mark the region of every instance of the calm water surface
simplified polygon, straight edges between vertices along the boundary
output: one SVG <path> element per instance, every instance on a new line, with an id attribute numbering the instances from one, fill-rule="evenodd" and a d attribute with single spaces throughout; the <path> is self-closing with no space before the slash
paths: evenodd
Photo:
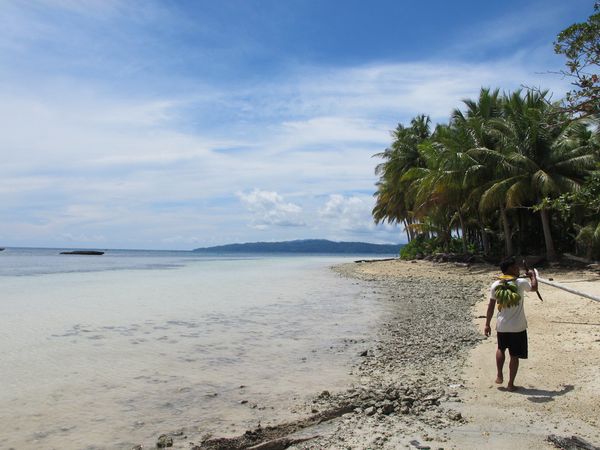
<path id="1" fill-rule="evenodd" d="M 348 372 L 357 352 L 348 341 L 369 338 L 382 309 L 367 287 L 340 277 L 327 269 L 331 264 L 352 261 L 353 257 L 208 257 L 186 252 L 155 252 L 109 251 L 100 257 L 58 255 L 58 250 L 8 249 L 0 253 L 0 448 L 127 449 L 138 442 L 151 449 L 160 433 L 182 430 L 192 441 L 207 432 L 236 433 L 262 422 L 278 421 L 295 406 L 321 390 L 340 388 L 352 380 Z"/>

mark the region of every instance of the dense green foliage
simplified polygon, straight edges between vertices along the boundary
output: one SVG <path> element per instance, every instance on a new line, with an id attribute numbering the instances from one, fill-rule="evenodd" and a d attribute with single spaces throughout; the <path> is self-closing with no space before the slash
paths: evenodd
<path id="1" fill-rule="evenodd" d="M 600 127 L 598 101 L 598 78 L 596 74 L 600 57 L 600 14 L 597 2 L 594 13 L 584 24 L 575 24 L 559 34 L 554 50 L 566 56 L 569 73 L 576 78 L 575 88 L 562 103 L 550 103 L 548 91 L 530 90 L 500 94 L 499 90 L 481 89 L 478 99 L 466 99 L 462 108 L 453 111 L 447 124 L 438 124 L 432 131 L 430 117 L 421 114 L 407 125 L 399 124 L 394 132 L 391 146 L 375 156 L 384 160 L 375 168 L 379 178 L 373 215 L 376 224 L 383 221 L 404 225 L 409 243 L 401 252 L 404 258 L 441 251 L 476 252 L 492 256 L 520 254 L 546 254 L 549 260 L 555 260 L 561 252 L 575 252 L 593 258 L 600 258 Z M 455 249 L 456 237 L 460 238 L 460 249 Z"/>
<path id="2" fill-rule="evenodd" d="M 400 258 L 410 260 L 424 257 L 426 255 L 430 255 L 447 251 L 454 253 L 460 253 L 462 250 L 462 240 L 457 238 L 453 238 L 447 244 L 435 237 L 431 238 L 426 238 L 424 234 L 421 234 L 400 249 Z M 470 245 L 469 250 L 472 254 L 477 250 Z"/>
<path id="3" fill-rule="evenodd" d="M 579 250 L 589 259 L 600 254 L 600 173 L 596 172 L 586 182 L 579 190 L 562 195 L 555 199 L 545 201 L 547 207 L 557 212 L 558 218 L 563 228 L 570 236 L 574 236 Z"/>
<path id="4" fill-rule="evenodd" d="M 555 52 L 564 55 L 567 59 L 567 71 L 562 72 L 573 80 L 574 89 L 567 93 L 565 100 L 566 108 L 570 111 L 584 116 L 600 113 L 600 76 L 599 72 L 600 64 L 600 2 L 596 1 L 594 8 L 595 13 L 590 16 L 586 22 L 574 24 L 564 30 L 559 34 L 555 43 Z"/>
<path id="5" fill-rule="evenodd" d="M 482 89 L 478 99 L 464 101 L 465 109 L 455 110 L 447 125 L 438 125 L 431 132 L 429 119 L 425 116 L 416 117 L 407 127 L 401 125 L 395 130 L 392 146 L 376 156 L 384 160 L 375 170 L 380 177 L 373 214 L 376 222 L 384 221 L 403 224 L 410 242 L 421 236 L 413 246 L 424 244 L 424 239 L 435 239 L 428 251 L 452 251 L 453 236 L 462 238 L 461 252 L 475 250 L 484 254 L 545 253 L 551 261 L 556 258 L 557 252 L 581 250 L 583 242 L 594 243 L 596 238 L 590 238 L 590 228 L 598 218 L 598 212 L 590 198 L 597 194 L 593 176 L 598 171 L 599 137 L 598 121 L 589 117 L 585 120 L 572 121 L 557 105 L 551 105 L 546 92 L 520 91 L 500 95 L 498 91 Z M 578 201 L 577 212 L 567 219 L 558 214 L 560 199 L 565 203 Z M 408 255 L 414 248 L 410 246 L 403 251 Z M 414 253 L 422 253 L 420 246 Z"/>

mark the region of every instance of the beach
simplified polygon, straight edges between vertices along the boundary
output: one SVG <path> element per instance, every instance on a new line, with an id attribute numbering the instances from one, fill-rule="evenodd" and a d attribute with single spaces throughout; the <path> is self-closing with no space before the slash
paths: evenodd
<path id="1" fill-rule="evenodd" d="M 499 272 L 495 267 L 486 265 L 438 264 L 424 261 L 406 262 L 395 260 L 341 265 L 333 269 L 342 276 L 360 280 L 387 302 L 389 309 L 374 340 L 365 342 L 361 361 L 354 370 L 355 381 L 344 389 L 322 392 L 303 408 L 308 420 L 267 425 L 230 440 L 210 440 L 196 448 L 282 448 L 309 449 L 415 448 L 494 449 L 519 448 L 544 449 L 557 448 L 546 439 L 551 435 L 562 437 L 576 436 L 596 445 L 600 442 L 600 429 L 596 413 L 600 408 L 600 384 L 597 377 L 600 358 L 600 304 L 541 284 L 543 304 L 533 292 L 526 295 L 526 309 L 529 322 L 530 358 L 522 361 L 516 383 L 521 388 L 515 393 L 495 384 L 495 337 L 485 338 L 482 333 L 490 285 Z M 543 275 L 586 292 L 599 294 L 600 276 L 592 271 L 548 269 Z"/>
<path id="2" fill-rule="evenodd" d="M 600 450 L 600 0 L 556 0 L 476 2 L 341 1 L 3 0 L 0 17 L 0 94 L 2 175 L 0 187 L 0 450 L 450 450 Z M 558 284 L 527 293 L 521 261 Z"/>
<path id="3" fill-rule="evenodd" d="M 600 439 L 597 412 L 600 408 L 600 387 L 597 376 L 600 357 L 600 304 L 541 284 L 543 303 L 531 292 L 526 298 L 531 357 L 522 362 L 516 382 L 522 388 L 514 394 L 495 384 L 495 337 L 485 338 L 482 334 L 489 287 L 499 272 L 494 266 L 393 260 L 353 262 L 347 258 L 176 259 L 151 259 L 137 255 L 140 269 L 69 272 L 4 277 L 3 380 L 2 435 L 0 448 L 137 449 L 168 445 L 176 449 L 276 449 L 455 448 L 554 448 L 547 436 L 577 436 L 598 446 Z M 586 292 L 600 294 L 600 275 L 591 271 L 545 269 L 542 276 Z M 148 262 L 167 264 L 148 270 Z"/>

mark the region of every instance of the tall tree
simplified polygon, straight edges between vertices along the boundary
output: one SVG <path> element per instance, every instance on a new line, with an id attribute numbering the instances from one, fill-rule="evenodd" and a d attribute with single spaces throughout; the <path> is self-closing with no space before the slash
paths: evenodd
<path id="1" fill-rule="evenodd" d="M 466 99 L 462 101 L 466 108 L 464 112 L 458 109 L 454 110 L 451 117 L 451 123 L 465 135 L 463 139 L 463 150 L 468 158 L 463 158 L 464 181 L 463 183 L 469 195 L 465 197 L 465 208 L 471 208 L 472 212 L 477 215 L 476 222 L 479 224 L 483 246 L 486 251 L 490 248 L 487 239 L 487 230 L 483 218 L 490 209 L 499 209 L 502 225 L 506 256 L 514 253 L 511 227 L 504 203 L 501 199 L 495 202 L 488 200 L 482 201 L 483 194 L 490 188 L 498 176 L 498 171 L 502 168 L 490 160 L 487 150 L 496 150 L 498 142 L 497 134 L 490 125 L 491 121 L 500 118 L 502 111 L 502 101 L 498 89 L 482 88 L 477 99 Z M 476 204 L 479 208 L 473 208 Z"/>
<path id="2" fill-rule="evenodd" d="M 502 172 L 504 176 L 493 184 L 484 195 L 496 198 L 502 197 L 507 208 L 528 207 L 541 204 L 539 209 L 548 260 L 556 260 L 557 256 L 551 232 L 550 210 L 542 204 L 544 199 L 556 197 L 562 193 L 577 190 L 594 166 L 595 158 L 588 150 L 581 147 L 575 148 L 564 145 L 562 137 L 568 128 L 566 122 L 546 100 L 546 92 L 527 91 L 525 95 L 518 91 L 505 97 L 502 117 L 492 123 L 498 133 L 500 150 L 491 152 L 503 168 Z"/>
<path id="3" fill-rule="evenodd" d="M 391 223 L 403 223 L 409 240 L 413 237 L 412 224 L 414 220 L 413 205 L 413 199 L 407 195 L 407 186 L 402 180 L 403 175 L 413 167 L 423 167 L 425 163 L 417 146 L 430 137 L 430 118 L 425 115 L 420 115 L 412 119 L 409 127 L 399 124 L 392 134 L 393 139 L 392 145 L 383 152 L 373 156 L 385 160 L 376 166 L 375 172 L 380 178 L 377 184 L 376 203 L 372 213 L 376 224 L 385 220 Z"/>
<path id="4" fill-rule="evenodd" d="M 565 105 L 569 112 L 582 116 L 599 115 L 600 113 L 600 1 L 595 1 L 594 12 L 585 22 L 573 24 L 561 32 L 557 37 L 554 47 L 556 53 L 564 55 L 567 59 L 567 71 L 561 72 L 572 79 L 573 89 L 566 94 Z"/>

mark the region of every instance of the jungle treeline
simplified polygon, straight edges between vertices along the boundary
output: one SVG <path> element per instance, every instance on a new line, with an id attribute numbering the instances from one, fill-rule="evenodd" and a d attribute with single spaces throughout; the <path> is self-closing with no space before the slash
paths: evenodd
<path id="1" fill-rule="evenodd" d="M 533 90 L 521 90 L 501 94 L 499 90 L 481 89 L 478 98 L 464 100 L 464 106 L 453 111 L 448 123 L 433 127 L 427 115 L 415 116 L 408 125 L 399 124 L 393 133 L 393 143 L 384 152 L 374 155 L 384 160 L 375 168 L 379 178 L 373 215 L 376 222 L 384 221 L 401 224 L 405 228 L 409 244 L 403 252 L 408 257 L 439 251 L 474 253 L 497 257 L 516 254 L 544 254 L 552 262 L 563 252 L 577 253 L 589 259 L 598 257 L 600 249 L 600 123 L 596 114 L 576 119 L 558 105 L 550 102 L 548 92 Z"/>

